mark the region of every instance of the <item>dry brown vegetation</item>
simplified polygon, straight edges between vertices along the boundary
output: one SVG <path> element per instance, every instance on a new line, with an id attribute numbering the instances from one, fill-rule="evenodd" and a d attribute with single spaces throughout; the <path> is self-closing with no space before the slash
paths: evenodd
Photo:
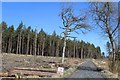
<path id="1" fill-rule="evenodd" d="M 110 69 L 109 70 L 114 73 L 115 73 L 119 72 L 120 74 L 120 61 L 116 61 L 112 62 L 114 61 L 109 61 L 108 65 L 109 63 L 109 66 Z"/>
<path id="2" fill-rule="evenodd" d="M 105 60 L 98 59 L 100 60 L 96 59 L 98 60 L 93 60 L 94 63 L 99 67 L 103 69 L 103 73 L 105 74 L 110 78 L 114 78 L 118 77 L 118 76 L 120 73 L 120 66 L 119 68 L 120 64 L 120 61 L 116 61 L 113 63 L 114 62 L 107 59 L 106 60 L 104 59 Z"/>
<path id="3" fill-rule="evenodd" d="M 27 73 L 29 74 L 26 74 L 30 76 L 34 74 L 31 74 L 31 71 L 35 73 L 36 73 L 35 71 L 37 70 L 38 73 L 40 73 L 42 72 L 39 72 L 39 70 L 41 71 L 41 69 L 43 69 L 42 71 L 45 75 L 49 73 L 47 72 L 51 72 L 49 71 L 54 69 L 54 73 L 52 75 L 50 74 L 51 76 L 56 74 L 57 70 L 58 67 L 61 66 L 65 67 L 67 70 L 67 68 L 71 68 L 75 66 L 77 66 L 75 65 L 82 62 L 82 60 L 78 59 L 69 58 L 65 58 L 65 63 L 63 64 L 61 64 L 61 57 L 48 57 L 40 56 L 36 56 L 26 55 L 28 56 L 24 55 L 20 55 L 9 53 L 10 54 L 6 53 L 3 53 L 2 62 L 3 65 L 2 66 L 3 69 L 2 69 L 4 73 L 2 74 L 7 74 L 4 76 L 8 76 L 6 75 L 12 73 L 12 75 L 13 75 L 21 71 L 21 72 L 25 74 Z"/>

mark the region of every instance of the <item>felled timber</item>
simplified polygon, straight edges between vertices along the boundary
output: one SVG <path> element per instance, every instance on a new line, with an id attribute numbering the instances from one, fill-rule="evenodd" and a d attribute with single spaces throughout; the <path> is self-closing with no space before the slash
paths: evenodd
<path id="1" fill-rule="evenodd" d="M 15 67 L 14 69 L 9 72 L 9 76 L 14 76 L 17 75 L 15 74 L 20 75 L 24 76 L 22 75 L 27 76 L 33 75 L 32 76 L 46 77 L 51 77 L 56 74 L 57 70 L 55 69 L 46 69 L 32 68 L 27 68 L 19 67 Z"/>
<path id="2" fill-rule="evenodd" d="M 36 71 L 47 72 L 56 73 L 57 71 L 57 69 L 53 69 L 41 68 L 43 69 L 37 68 L 31 68 L 19 67 L 15 67 L 14 70 L 23 70 Z"/>

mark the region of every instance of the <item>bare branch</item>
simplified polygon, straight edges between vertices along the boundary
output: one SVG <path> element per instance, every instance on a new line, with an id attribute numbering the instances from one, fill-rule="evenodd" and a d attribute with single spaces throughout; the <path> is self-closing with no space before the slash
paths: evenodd
<path id="1" fill-rule="evenodd" d="M 119 21 L 118 19 L 118 23 L 114 30 L 112 32 L 112 26 L 113 22 L 112 18 L 114 18 L 114 19 L 118 17 L 114 17 L 112 16 L 117 14 L 113 12 L 115 12 L 114 9 L 113 9 L 111 4 L 113 3 L 106 2 L 104 3 L 96 3 L 92 4 L 92 8 L 91 6 L 92 10 L 92 15 L 94 19 L 97 24 L 102 30 L 105 34 L 107 34 L 111 44 L 112 48 L 113 56 L 113 60 L 115 60 L 115 48 L 114 37 L 113 33 L 114 35 L 114 33 L 117 29 L 119 25 Z"/>
<path id="2" fill-rule="evenodd" d="M 114 33 L 118 28 L 120 24 L 120 16 L 118 19 L 118 23 L 116 27 L 112 32 L 113 35 Z"/>
<path id="3" fill-rule="evenodd" d="M 83 17 L 76 16 L 73 14 L 73 10 L 69 7 L 67 8 L 63 8 L 61 12 L 61 15 L 60 15 L 62 19 L 64 28 L 61 28 L 65 30 L 65 31 L 61 33 L 64 33 L 64 44 L 62 58 L 62 64 L 64 61 L 64 57 L 66 45 L 66 38 L 70 37 L 72 37 L 67 35 L 70 35 L 71 32 L 76 32 L 77 34 L 79 33 L 75 30 L 77 30 L 82 28 L 87 29 L 88 27 L 84 21 L 86 20 L 86 16 L 81 16 Z M 82 31 L 81 29 L 82 32 L 83 33 L 85 32 Z"/>

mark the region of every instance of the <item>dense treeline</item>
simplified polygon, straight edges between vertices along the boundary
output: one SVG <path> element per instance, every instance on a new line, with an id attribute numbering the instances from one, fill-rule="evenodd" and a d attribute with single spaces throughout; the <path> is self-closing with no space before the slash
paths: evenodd
<path id="1" fill-rule="evenodd" d="M 60 57 L 62 56 L 63 40 L 63 39 L 59 38 L 61 37 L 57 35 L 55 31 L 51 34 L 53 35 L 48 35 L 42 28 L 38 34 L 36 31 L 36 30 L 31 29 L 31 26 L 29 26 L 26 28 L 23 23 L 23 22 L 20 23 L 16 30 L 14 29 L 14 25 L 8 26 L 6 22 L 3 21 L 2 24 L 2 52 L 9 53 L 21 54 L 30 55 L 34 55 L 51 56 L 55 56 Z M 75 40 L 67 39 L 67 44 L 65 54 L 66 52 L 65 57 L 69 57 L 86 58 L 100 58 L 101 56 L 101 51 L 99 46 L 97 47 L 94 46 L 94 45 L 87 42 L 87 43 L 83 41 L 79 41 Z"/>

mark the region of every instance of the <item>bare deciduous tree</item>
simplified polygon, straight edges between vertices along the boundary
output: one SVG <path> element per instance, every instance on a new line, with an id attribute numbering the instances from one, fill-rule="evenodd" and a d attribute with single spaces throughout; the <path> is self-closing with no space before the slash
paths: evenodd
<path id="1" fill-rule="evenodd" d="M 65 51 L 66 45 L 66 41 L 67 37 L 72 37 L 70 36 L 69 36 L 71 32 L 74 32 L 79 33 L 75 30 L 79 30 L 78 29 L 82 31 L 83 33 L 82 27 L 84 29 L 88 29 L 88 25 L 85 23 L 86 17 L 87 16 L 76 16 L 73 14 L 73 10 L 70 6 L 66 8 L 62 8 L 62 12 L 61 10 L 60 16 L 62 20 L 63 25 L 62 29 L 64 29 L 64 33 L 63 31 L 61 34 L 63 33 L 64 35 L 64 44 L 62 56 L 62 65 L 64 62 Z"/>
<path id="2" fill-rule="evenodd" d="M 92 5 L 91 9 L 92 15 L 94 19 L 97 24 L 102 30 L 106 35 L 107 33 L 108 38 L 109 38 L 112 49 L 112 59 L 115 60 L 115 40 L 114 42 L 115 35 L 119 25 L 120 21 L 120 16 L 119 18 L 117 11 L 118 13 L 117 9 L 118 9 L 115 3 L 109 2 L 101 3 L 103 2 L 98 2 L 94 3 L 91 3 Z"/>

